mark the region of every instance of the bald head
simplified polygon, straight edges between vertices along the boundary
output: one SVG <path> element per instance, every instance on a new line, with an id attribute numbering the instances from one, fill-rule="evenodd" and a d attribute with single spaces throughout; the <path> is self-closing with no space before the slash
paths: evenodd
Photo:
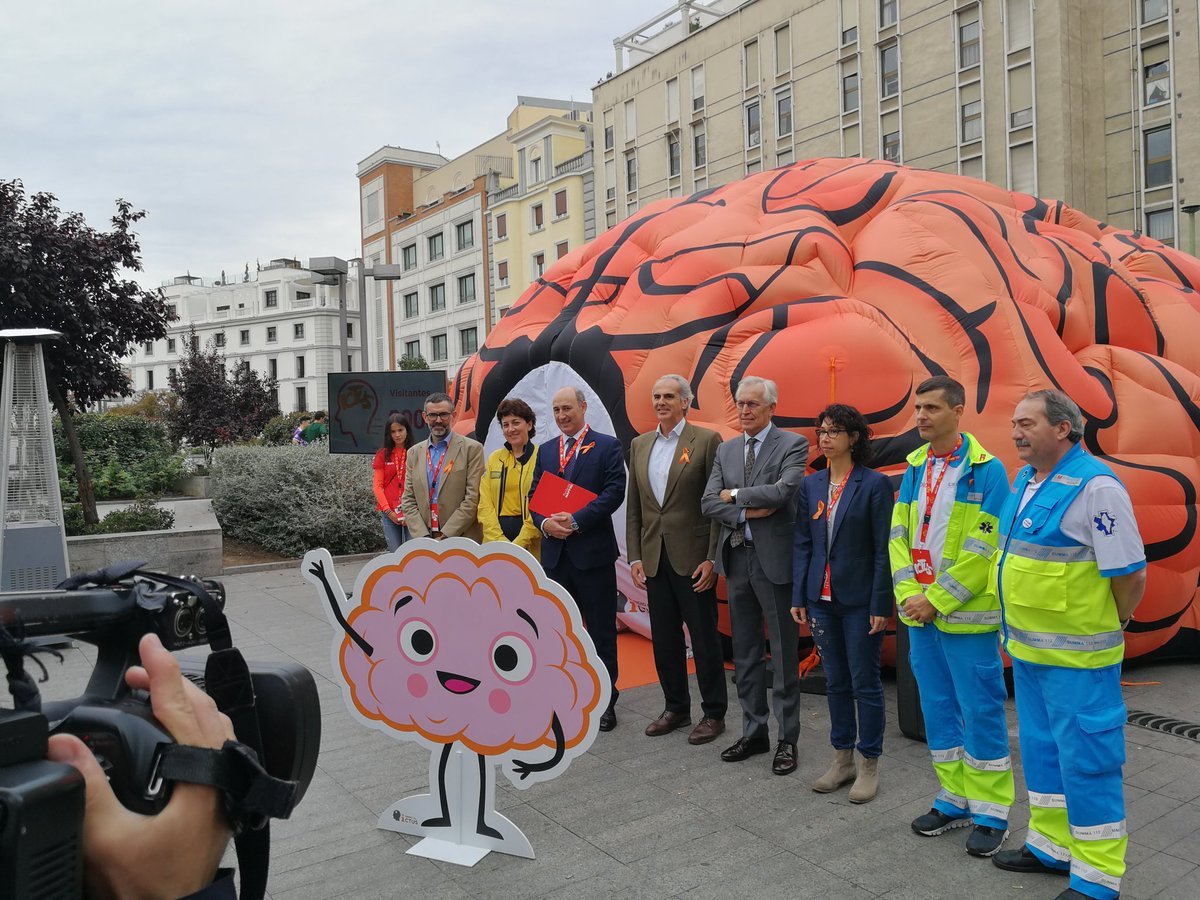
<path id="1" fill-rule="evenodd" d="M 561 389 L 554 394 L 552 401 L 552 410 L 556 424 L 562 433 L 568 437 L 575 436 L 583 427 L 585 423 L 587 404 L 581 389 L 569 386 Z"/>

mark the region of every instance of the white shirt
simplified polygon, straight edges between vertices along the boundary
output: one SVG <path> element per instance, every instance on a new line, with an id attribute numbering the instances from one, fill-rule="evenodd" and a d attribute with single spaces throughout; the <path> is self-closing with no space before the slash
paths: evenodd
<path id="1" fill-rule="evenodd" d="M 910 536 L 911 547 L 927 549 L 934 572 L 940 572 L 943 559 L 943 551 L 950 518 L 956 494 L 956 488 L 964 467 L 967 445 L 965 439 L 962 446 L 958 449 L 959 459 L 944 475 L 934 501 L 930 524 L 925 541 L 921 540 L 922 523 L 925 515 L 926 501 L 926 484 L 937 484 L 939 475 L 948 462 L 946 457 L 934 457 L 931 449 L 925 465 L 932 468 L 932 472 L 926 471 L 917 486 L 916 495 L 917 504 L 916 533 Z"/>
<path id="2" fill-rule="evenodd" d="M 687 420 L 682 418 L 664 437 L 660 428 L 655 430 L 655 440 L 651 446 L 648 462 L 648 477 L 651 490 L 661 508 L 664 501 L 670 466 L 675 457 L 681 433 Z"/>
<path id="3" fill-rule="evenodd" d="M 1118 480 L 1110 476 L 1102 475 L 1090 479 L 1063 514 L 1060 527 L 1063 534 L 1080 544 L 1094 548 L 1100 575 L 1110 577 L 1136 571 L 1145 560 L 1144 548 L 1128 493 Z M 1031 482 L 1027 484 L 1020 506 L 1022 511 L 1044 481 Z M 1022 518 L 1020 511 L 1017 516 L 1018 524 Z"/>
<path id="4" fill-rule="evenodd" d="M 768 422 L 765 427 L 752 437 L 744 432 L 744 464 L 749 455 L 750 440 L 754 440 L 755 461 L 761 454 L 764 441 L 772 427 L 772 423 Z M 740 508 L 738 515 L 738 521 L 743 524 L 743 532 L 745 540 L 753 541 L 749 523 L 745 515 L 745 508 Z"/>

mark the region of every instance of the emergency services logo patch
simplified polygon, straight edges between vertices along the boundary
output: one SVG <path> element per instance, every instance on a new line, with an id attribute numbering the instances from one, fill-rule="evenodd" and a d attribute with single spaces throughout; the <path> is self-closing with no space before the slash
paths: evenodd
<path id="1" fill-rule="evenodd" d="M 979 529 L 982 533 L 987 534 L 991 534 L 994 530 L 994 525 L 990 522 L 985 521 L 979 523 Z"/>
<path id="2" fill-rule="evenodd" d="M 1093 519 L 1097 531 L 1107 536 L 1111 536 L 1114 532 L 1117 525 L 1117 520 L 1109 511 L 1105 510 L 1096 515 Z"/>

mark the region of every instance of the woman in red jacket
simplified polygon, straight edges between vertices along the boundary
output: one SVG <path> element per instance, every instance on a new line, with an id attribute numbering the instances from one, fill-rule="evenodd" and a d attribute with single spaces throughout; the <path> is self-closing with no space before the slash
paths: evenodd
<path id="1" fill-rule="evenodd" d="M 398 413 L 389 417 L 386 423 L 382 448 L 377 451 L 373 463 L 373 490 L 375 495 L 388 550 L 393 551 L 409 538 L 400 504 L 405 480 L 406 451 L 414 444 L 414 437 L 406 416 Z"/>

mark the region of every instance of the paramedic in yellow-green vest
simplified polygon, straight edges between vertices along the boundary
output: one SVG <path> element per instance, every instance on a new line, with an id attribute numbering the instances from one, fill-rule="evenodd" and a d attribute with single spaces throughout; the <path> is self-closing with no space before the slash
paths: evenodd
<path id="1" fill-rule="evenodd" d="M 1018 473 L 1012 493 L 1000 516 L 1001 537 L 995 575 L 1004 611 L 1005 647 L 1012 657 L 1022 759 L 1030 803 L 1029 831 L 1023 847 L 994 856 L 996 866 L 1010 871 L 1070 876 L 1069 887 L 1058 897 L 1110 899 L 1119 896 L 1127 843 L 1122 774 L 1126 714 L 1120 682 L 1125 630 L 1145 590 L 1146 558 L 1129 495 L 1111 469 L 1082 448 L 1083 418 L 1077 404 L 1058 390 L 1029 393 L 1015 409 L 1012 434 L 1019 456 L 1028 464 Z"/>
<path id="2" fill-rule="evenodd" d="M 918 684 L 928 744 L 941 788 L 928 812 L 911 822 L 918 835 L 935 836 L 955 828 L 974 826 L 965 847 L 972 856 L 987 857 L 998 852 L 1008 834 L 1008 822 L 1014 791 L 1004 704 L 1007 696 L 999 647 L 1000 605 L 988 582 L 997 540 L 997 518 L 1010 490 L 1003 464 L 959 427 L 965 404 L 964 386 L 948 376 L 934 376 L 918 385 L 915 400 L 916 425 L 921 437 L 930 442 L 910 454 L 893 514 L 889 553 L 900 619 L 909 629 L 910 663 Z"/>
<path id="3" fill-rule="evenodd" d="M 508 541 L 527 550 L 536 558 L 540 558 L 541 532 L 533 523 L 528 507 L 528 496 L 531 488 L 535 465 L 536 447 L 531 440 L 535 436 L 536 416 L 526 401 L 512 397 L 503 399 L 497 408 L 496 418 L 505 439 L 504 445 L 488 456 L 480 487 L 478 517 L 484 541 Z"/>

